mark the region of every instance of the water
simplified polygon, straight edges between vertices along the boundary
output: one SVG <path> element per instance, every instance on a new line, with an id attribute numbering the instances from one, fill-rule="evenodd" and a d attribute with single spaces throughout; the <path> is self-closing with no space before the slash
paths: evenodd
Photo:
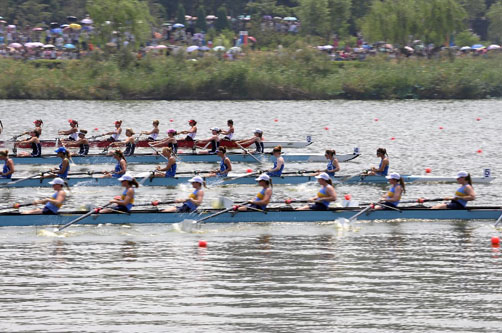
<path id="1" fill-rule="evenodd" d="M 347 229 L 333 223 L 321 224 L 205 225 L 200 232 L 188 233 L 162 225 L 114 226 L 72 226 L 63 237 L 57 237 L 43 228 L 0 228 L 0 332 L 36 332 L 161 332 L 170 331 L 197 332 L 287 331 L 316 332 L 500 332 L 501 252 L 490 246 L 490 237 L 500 235 L 491 222 L 469 221 L 424 222 L 420 221 L 360 222 Z M 29 128 L 36 117 L 44 120 L 44 138 L 55 138 L 57 130 L 67 128 L 67 118 L 76 118 L 85 129 L 111 130 L 115 119 L 124 119 L 124 127 L 133 127 L 136 131 L 149 129 L 151 120 L 160 119 L 163 132 L 169 127 L 184 129 L 189 118 L 199 120 L 199 138 L 204 138 L 212 126 L 224 127 L 227 118 L 234 118 L 238 137 L 251 137 L 254 128 L 261 127 L 269 140 L 300 140 L 312 133 L 315 143 L 303 151 L 320 152 L 329 147 L 346 154 L 358 146 L 364 155 L 352 162 L 342 164 L 342 174 L 351 174 L 378 163 L 374 153 L 378 147 L 386 147 L 390 155 L 391 169 L 403 173 L 423 174 L 428 166 L 434 175 L 453 175 L 462 168 L 479 177 L 487 166 L 496 177 L 500 174 L 499 159 L 501 114 L 494 111 L 502 107 L 502 101 L 317 102 L 139 102 L 27 101 L 0 101 L 0 118 L 5 126 L 4 139 Z M 67 207 L 80 208 L 86 203 L 103 203 L 120 192 L 119 188 L 82 188 L 73 189 Z M 457 186 L 453 184 L 408 185 L 406 198 L 450 196 Z M 188 194 L 190 187 L 183 185 L 174 189 L 139 188 L 137 201 L 167 200 Z M 350 194 L 359 201 L 371 201 L 380 196 L 386 187 L 343 185 L 336 188 L 339 195 Z M 254 196 L 258 189 L 251 186 L 206 189 L 206 202 L 223 195 L 239 200 Z M 476 185 L 477 205 L 500 205 L 501 184 L 498 178 L 491 185 Z M 317 185 L 274 186 L 275 200 L 289 197 L 304 199 L 314 195 Z M 50 189 L 13 189 L 0 192 L 2 201 L 10 202 L 43 197 L 50 193 Z M 325 165 L 308 165 L 287 165 L 289 169 L 321 168 Z M 206 165 L 183 164 L 184 170 L 210 168 Z M 152 166 L 135 166 L 134 172 L 148 170 Z M 29 174 L 33 167 L 19 167 L 19 172 Z M 207 240 L 208 248 L 197 247 L 200 239 Z M 249 165 L 234 165 L 239 172 Z M 109 166 L 90 166 L 100 170 Z"/>

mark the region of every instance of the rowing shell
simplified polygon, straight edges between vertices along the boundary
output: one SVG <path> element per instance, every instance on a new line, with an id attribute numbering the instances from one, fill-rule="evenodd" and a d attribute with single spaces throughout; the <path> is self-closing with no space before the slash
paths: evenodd
<path id="1" fill-rule="evenodd" d="M 255 158 L 262 162 L 273 162 L 277 159 L 270 153 L 263 154 L 254 154 L 251 156 L 247 154 L 237 153 L 226 154 L 232 162 L 253 163 L 259 162 Z M 54 155 L 49 155 L 41 157 L 13 157 L 14 164 L 28 164 L 41 165 L 45 164 L 56 165 L 61 162 L 61 158 Z M 86 156 L 72 156 L 72 161 L 76 164 L 107 164 L 116 163 L 116 160 L 110 155 L 105 155 L 91 154 Z M 177 155 L 177 160 L 181 162 L 194 163 L 199 162 L 210 163 L 222 161 L 217 155 L 205 154 L 187 154 L 183 153 Z M 319 154 L 283 154 L 284 162 L 326 162 L 326 156 Z M 136 155 L 126 157 L 128 163 L 141 164 L 157 164 L 166 162 L 165 158 L 159 155 L 145 154 L 134 154 Z M 356 158 L 361 155 L 355 153 L 349 154 L 335 155 L 339 162 L 345 162 Z"/>
<path id="2" fill-rule="evenodd" d="M 67 179 L 68 186 L 120 186 L 120 182 L 115 178 L 81 177 L 71 177 Z M 26 179 L 16 182 L 19 178 L 13 178 L 9 181 L 8 179 L 0 179 L 0 188 L 4 187 L 29 187 L 52 186 L 48 183 L 53 179 L 49 178 L 40 179 L 36 178 Z M 388 180 L 383 176 L 368 176 L 364 177 L 356 176 L 335 176 L 334 181 L 338 183 L 357 184 L 357 183 L 374 184 L 387 184 Z M 238 176 L 222 178 L 218 177 L 205 178 L 208 185 L 252 184 L 256 184 L 255 175 L 247 177 L 242 177 Z M 176 186 L 180 184 L 187 183 L 191 177 L 175 177 L 171 178 L 159 177 L 151 177 L 142 184 L 145 186 Z M 316 182 L 317 180 L 314 176 L 298 175 L 289 175 L 291 176 L 271 177 L 273 184 L 301 184 L 309 182 Z M 426 182 L 457 182 L 455 177 L 412 176 L 401 176 L 405 182 L 411 183 Z M 473 183 L 488 183 L 495 179 L 495 177 L 472 177 Z"/>
<path id="3" fill-rule="evenodd" d="M 285 209 L 272 208 L 265 212 L 227 212 L 207 220 L 208 223 L 266 222 L 327 222 L 342 218 L 349 219 L 362 208 L 336 208 L 325 211 L 296 211 L 289 208 Z M 359 220 L 490 220 L 496 220 L 501 214 L 501 207 L 473 207 L 465 210 L 452 210 L 448 209 L 436 210 L 425 208 L 403 208 L 399 211 L 391 210 L 370 210 L 358 217 Z M 157 211 L 134 210 L 129 214 L 120 214 L 116 213 L 104 214 L 93 214 L 80 221 L 81 224 L 101 224 L 105 223 L 116 224 L 174 223 L 201 219 L 219 211 L 217 210 L 205 210 L 201 213 L 161 213 Z M 24 215 L 17 213 L 10 213 L 0 214 L 0 226 L 29 226 L 52 225 L 63 225 L 83 215 L 86 212 L 63 212 L 59 215 Z"/>
<path id="4" fill-rule="evenodd" d="M 312 141 L 264 141 L 264 148 L 272 148 L 279 145 L 284 148 L 304 148 L 312 144 Z M 111 143 L 110 141 L 102 140 L 96 140 L 94 141 L 89 141 L 89 145 L 92 147 L 104 148 L 108 147 Z M 231 149 L 240 149 L 240 148 L 235 141 L 221 140 L 219 145 Z M 183 148 L 194 148 L 194 141 L 181 140 L 177 140 L 178 147 Z M 145 148 L 149 148 L 151 144 L 155 144 L 155 141 L 141 140 L 136 143 L 136 147 Z M 56 147 L 56 141 L 54 140 L 40 140 L 42 147 Z M 17 144 L 16 148 L 21 148 L 30 149 L 32 144 L 26 143 L 22 144 Z M 197 141 L 197 147 L 201 148 L 207 145 L 207 141 Z M 5 145 L 12 145 L 13 142 L 0 141 L 0 147 L 5 147 Z M 167 144 L 156 146 L 157 147 L 167 147 Z M 252 144 L 248 144 L 243 146 L 246 148 Z"/>

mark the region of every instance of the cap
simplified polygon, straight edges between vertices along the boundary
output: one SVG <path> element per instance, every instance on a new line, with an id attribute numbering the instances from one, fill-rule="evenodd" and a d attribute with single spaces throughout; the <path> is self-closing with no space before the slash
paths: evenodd
<path id="1" fill-rule="evenodd" d="M 56 185 L 54 184 L 60 185 L 64 185 L 64 180 L 58 177 L 56 178 L 55 178 L 50 182 L 48 183 L 51 185 Z"/>
<path id="2" fill-rule="evenodd" d="M 37 121 L 36 119 L 33 123 L 35 124 L 38 123 L 42 123 L 42 121 L 37 119 Z"/>
<path id="3" fill-rule="evenodd" d="M 314 177 L 317 179 L 322 179 L 327 181 L 330 180 L 330 176 L 326 173 L 324 172 Z"/>
<path id="4" fill-rule="evenodd" d="M 391 173 L 390 175 L 386 176 L 386 179 L 393 179 L 397 180 L 401 179 L 401 177 L 399 173 Z"/>
<path id="5" fill-rule="evenodd" d="M 269 175 L 268 175 L 264 173 L 265 174 L 261 174 L 258 178 L 254 179 L 257 181 L 270 181 L 270 179 Z"/>
<path id="6" fill-rule="evenodd" d="M 66 153 L 67 151 L 65 147 L 60 147 L 54 151 L 56 152 L 54 153 Z"/>
<path id="7" fill-rule="evenodd" d="M 75 123 L 77 123 L 77 121 L 72 119 L 68 119 L 68 121 L 70 124 Z"/>
<path id="8" fill-rule="evenodd" d="M 217 131 L 221 130 L 217 127 L 214 127 L 209 130 L 213 131 Z"/>
<path id="9" fill-rule="evenodd" d="M 133 177 L 132 176 L 128 174 L 125 174 L 123 175 L 117 180 L 122 181 L 132 181 L 133 179 Z"/>
<path id="10" fill-rule="evenodd" d="M 264 132 L 260 129 L 255 129 L 254 133 L 257 133 L 261 134 Z"/>
<path id="11" fill-rule="evenodd" d="M 198 176 L 195 176 L 189 180 L 190 183 L 199 182 L 197 183 L 203 184 L 204 181 L 203 181 L 202 177 Z"/>
<path id="12" fill-rule="evenodd" d="M 191 119 L 187 122 L 190 123 L 194 123 L 197 122 L 193 119 Z"/>
<path id="13" fill-rule="evenodd" d="M 460 178 L 467 177 L 468 175 L 469 174 L 465 171 L 461 171 L 459 172 L 458 172 L 456 177 L 457 179 Z"/>
<path id="14" fill-rule="evenodd" d="M 166 132 L 169 134 L 170 133 L 176 133 L 176 130 L 172 129 L 170 129 Z"/>

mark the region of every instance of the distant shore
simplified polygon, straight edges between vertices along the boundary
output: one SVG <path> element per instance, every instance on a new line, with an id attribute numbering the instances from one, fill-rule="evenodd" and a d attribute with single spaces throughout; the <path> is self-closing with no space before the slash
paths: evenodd
<path id="1" fill-rule="evenodd" d="M 448 59 L 390 59 L 382 57 L 370 58 L 363 61 L 338 62 L 329 60 L 315 51 L 286 52 L 282 54 L 263 54 L 256 52 L 234 61 L 223 61 L 214 57 L 192 61 L 179 57 L 144 58 L 140 60 L 125 55 L 106 60 L 89 58 L 82 60 L 52 61 L 48 60 L 22 61 L 0 58 L 0 99 L 71 99 L 94 100 L 301 100 L 319 100 L 340 99 L 363 100 L 420 99 L 482 99 L 502 96 L 502 55 L 496 54 L 486 58 L 480 57 Z"/>

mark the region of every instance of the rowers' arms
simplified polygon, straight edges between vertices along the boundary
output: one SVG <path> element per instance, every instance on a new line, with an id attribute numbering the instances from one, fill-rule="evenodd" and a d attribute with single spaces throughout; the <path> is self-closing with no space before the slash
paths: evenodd
<path id="1" fill-rule="evenodd" d="M 267 188 L 267 189 L 265 192 L 263 199 L 259 200 L 249 201 L 250 204 L 254 204 L 260 206 L 264 206 L 269 204 L 271 199 L 272 194 L 272 190 L 271 188 Z"/>
<path id="2" fill-rule="evenodd" d="M 443 198 L 446 200 L 459 200 L 459 199 L 467 201 L 474 201 L 476 198 L 476 194 L 472 186 L 468 185 L 467 185 L 465 189 L 465 191 L 467 195 L 460 197 L 459 196 L 449 197 Z"/>
<path id="3" fill-rule="evenodd" d="M 157 170 L 160 171 L 168 171 L 172 166 L 173 165 L 174 165 L 176 161 L 174 157 L 171 156 L 169 159 L 167 164 L 166 167 L 162 168 L 159 166 L 157 166 Z"/>
<path id="4" fill-rule="evenodd" d="M 204 191 L 202 190 L 203 189 L 199 190 L 197 194 L 197 199 L 189 198 L 186 200 L 184 201 L 189 201 L 193 203 L 197 206 L 200 206 L 203 200 L 204 195 Z"/>
<path id="5" fill-rule="evenodd" d="M 385 196 L 382 201 L 392 202 L 396 202 L 401 200 L 399 199 L 401 196 L 403 191 L 401 186 L 396 186 L 394 194 L 392 197 L 388 198 Z"/>
<path id="6" fill-rule="evenodd" d="M 58 135 L 68 135 L 72 134 L 76 132 L 78 132 L 78 128 L 73 128 L 69 130 L 62 130 L 58 131 Z"/>
<path id="7" fill-rule="evenodd" d="M 60 205 L 62 205 L 65 200 L 66 196 L 66 195 L 65 191 L 59 191 L 57 196 L 56 199 L 51 198 L 47 198 L 39 200 L 36 200 L 32 203 L 37 204 L 42 204 L 51 203 L 57 206 Z"/>
<path id="8" fill-rule="evenodd" d="M 274 168 L 267 170 L 270 172 L 272 172 L 279 171 L 284 164 L 284 160 L 281 156 L 277 161 L 277 166 Z"/>
<path id="9" fill-rule="evenodd" d="M 118 175 L 122 175 L 126 173 L 127 169 L 127 163 L 123 158 L 120 162 L 121 167 L 121 171 L 117 172 L 114 170 L 110 173 L 113 174 Z"/>
<path id="10" fill-rule="evenodd" d="M 327 185 L 326 190 L 326 192 L 327 196 L 321 198 L 317 196 L 315 197 L 313 201 L 328 201 L 333 202 L 337 200 L 337 195 L 335 190 L 331 185 Z"/>
<path id="11" fill-rule="evenodd" d="M 389 161 L 388 158 L 384 158 L 379 168 L 372 167 L 371 170 L 374 172 L 383 172 L 388 165 L 389 165 Z"/>
<path id="12" fill-rule="evenodd" d="M 120 200 L 116 199 L 111 200 L 110 203 L 115 204 L 117 204 L 121 206 L 126 206 L 131 203 L 133 199 L 134 191 L 131 187 L 127 191 L 125 198 L 122 200 L 121 198 Z"/>

